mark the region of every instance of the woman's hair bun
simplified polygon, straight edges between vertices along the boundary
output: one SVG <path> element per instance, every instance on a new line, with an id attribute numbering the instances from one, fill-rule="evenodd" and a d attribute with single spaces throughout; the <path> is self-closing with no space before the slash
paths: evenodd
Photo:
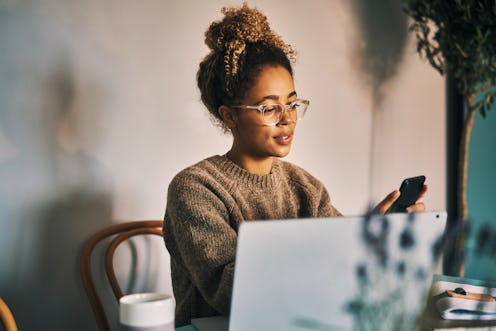
<path id="1" fill-rule="evenodd" d="M 224 60 L 226 67 L 226 74 L 233 76 L 237 74 L 236 63 L 240 56 L 244 51 L 247 43 L 263 43 L 269 46 L 276 47 L 280 49 L 287 55 L 290 60 L 294 61 L 295 57 L 295 52 L 290 45 L 284 43 L 280 36 L 275 33 L 271 28 L 266 16 L 256 8 L 250 8 L 245 1 L 242 7 L 222 7 L 223 19 L 212 23 L 205 34 L 205 43 L 210 48 L 213 53 L 221 52 L 224 56 Z"/>

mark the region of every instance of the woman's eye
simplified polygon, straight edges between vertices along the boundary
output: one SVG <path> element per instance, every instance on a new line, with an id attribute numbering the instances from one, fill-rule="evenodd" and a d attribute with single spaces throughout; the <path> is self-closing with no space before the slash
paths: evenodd
<path id="1" fill-rule="evenodd" d="M 265 106 L 264 109 L 264 113 L 271 113 L 277 111 L 277 107 L 275 106 Z"/>
<path id="2" fill-rule="evenodd" d="M 290 109 L 296 109 L 301 105 L 297 102 L 292 102 L 292 103 L 288 105 Z"/>

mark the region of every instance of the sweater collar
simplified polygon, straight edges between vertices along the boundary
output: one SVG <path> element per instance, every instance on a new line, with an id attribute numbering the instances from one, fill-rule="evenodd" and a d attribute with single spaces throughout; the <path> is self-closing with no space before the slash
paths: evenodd
<path id="1" fill-rule="evenodd" d="M 218 155 L 211 158 L 211 159 L 227 176 L 233 180 L 240 181 L 245 184 L 249 186 L 263 187 L 273 187 L 277 183 L 280 178 L 280 161 L 278 158 L 274 158 L 274 160 L 270 174 L 264 175 L 253 174 L 240 167 L 232 161 L 225 155 Z"/>

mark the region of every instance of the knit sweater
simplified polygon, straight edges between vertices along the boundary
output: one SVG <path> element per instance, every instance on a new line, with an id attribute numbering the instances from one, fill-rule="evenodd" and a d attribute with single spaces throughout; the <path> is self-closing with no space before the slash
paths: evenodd
<path id="1" fill-rule="evenodd" d="M 243 221 L 284 219 L 335 216 L 342 215 L 331 205 L 328 193 L 322 183 L 303 169 L 292 164 L 275 158 L 270 174 L 266 175 L 251 174 L 235 164 L 225 156 L 213 156 L 185 169 L 175 176 L 169 185 L 164 223 L 164 240 L 171 257 L 171 269 L 173 290 L 176 300 L 176 326 L 189 325 L 192 318 L 229 314 L 234 272 L 234 263 L 238 228 Z"/>

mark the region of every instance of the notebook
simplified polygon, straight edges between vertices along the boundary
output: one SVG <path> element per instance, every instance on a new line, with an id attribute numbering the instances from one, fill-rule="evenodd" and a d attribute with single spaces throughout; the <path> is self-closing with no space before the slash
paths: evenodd
<path id="1" fill-rule="evenodd" d="M 436 275 L 432 287 L 430 295 L 434 296 L 436 307 L 443 319 L 450 320 L 485 320 L 496 321 L 496 284 L 493 282 L 474 279 L 464 278 L 442 275 Z"/>
<path id="2" fill-rule="evenodd" d="M 436 266 L 435 253 L 440 246 L 446 223 L 446 211 L 411 214 L 390 214 L 383 216 L 365 217 L 361 216 L 267 221 L 252 221 L 243 223 L 239 229 L 231 311 L 230 319 L 220 317 L 224 329 L 229 324 L 229 331 L 253 331 L 352 330 L 360 323 L 382 323 L 384 329 L 389 329 L 384 321 L 400 317 L 407 321 L 416 318 L 423 306 Z M 211 324 L 212 320 L 192 321 L 200 331 L 208 331 L 202 325 Z"/>

